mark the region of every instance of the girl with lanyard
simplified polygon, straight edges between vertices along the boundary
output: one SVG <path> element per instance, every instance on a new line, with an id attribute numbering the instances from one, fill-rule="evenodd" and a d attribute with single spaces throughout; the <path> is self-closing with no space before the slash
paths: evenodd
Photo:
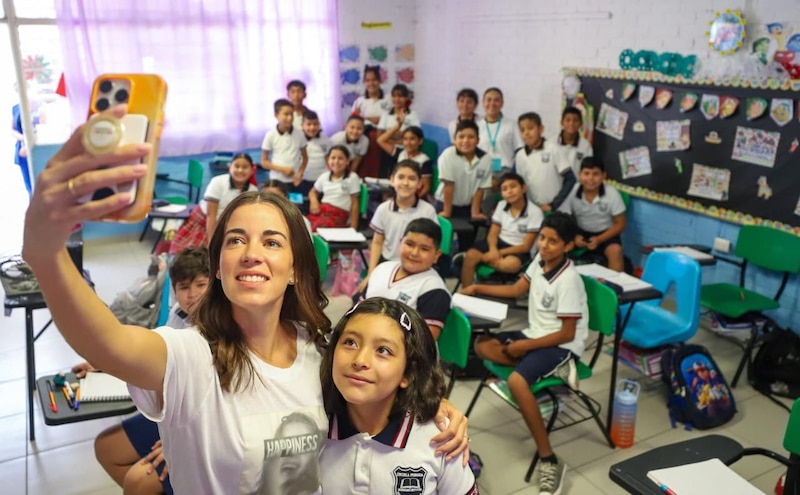
<path id="1" fill-rule="evenodd" d="M 514 163 L 514 153 L 521 145 L 521 140 L 517 127 L 513 121 L 505 120 L 502 112 L 503 102 L 503 93 L 499 88 L 491 87 L 484 92 L 483 99 L 483 105 L 485 113 L 484 119 L 479 124 L 479 148 L 492 155 L 492 166 L 493 174 L 498 177 L 504 172 L 510 171 Z"/>
<path id="2" fill-rule="evenodd" d="M 26 214 L 23 255 L 35 273 L 54 320 L 66 340 L 78 353 L 103 370 L 128 382 L 132 397 L 142 413 L 158 422 L 173 487 L 177 493 L 209 494 L 262 492 L 262 473 L 268 459 L 308 455 L 307 449 L 280 449 L 280 425 L 289 414 L 299 412 L 318 425 L 322 436 L 327 428 L 319 379 L 320 352 L 331 323 L 322 310 L 327 304 L 311 243 L 299 210 L 282 196 L 249 192 L 236 197 L 223 212 L 209 243 L 212 282 L 192 315 L 196 328 L 176 332 L 166 326 L 153 331 L 120 323 L 79 274 L 65 247 L 73 225 L 125 208 L 130 198 L 126 192 L 82 204 L 77 199 L 100 188 L 141 179 L 148 169 L 138 161 L 152 151 L 149 144 L 127 144 L 103 155 L 93 156 L 83 147 L 81 126 L 52 158 L 42 173 Z M 467 448 L 466 422 L 445 402 L 436 423 L 444 422 L 444 416 L 452 416 L 450 427 L 432 441 L 449 441 L 436 449 L 453 457 Z M 125 105 L 109 111 L 117 117 L 124 116 Z"/>

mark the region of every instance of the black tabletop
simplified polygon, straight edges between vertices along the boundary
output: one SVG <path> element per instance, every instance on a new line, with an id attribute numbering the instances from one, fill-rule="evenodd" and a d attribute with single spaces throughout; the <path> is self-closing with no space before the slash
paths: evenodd
<path id="1" fill-rule="evenodd" d="M 47 382 L 54 386 L 53 380 L 54 375 L 49 375 L 38 378 L 37 383 L 37 390 L 43 412 L 45 425 L 58 425 L 134 413 L 137 409 L 131 400 L 99 402 L 79 402 L 79 407 L 77 411 L 69 407 L 60 387 L 54 387 L 54 395 L 58 411 L 53 413 L 50 404 Z M 67 381 L 71 383 L 79 381 L 73 373 L 67 373 Z"/>

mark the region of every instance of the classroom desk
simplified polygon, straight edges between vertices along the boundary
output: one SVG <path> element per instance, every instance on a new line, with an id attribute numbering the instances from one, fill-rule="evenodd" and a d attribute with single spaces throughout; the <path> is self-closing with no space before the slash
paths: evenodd
<path id="1" fill-rule="evenodd" d="M 353 250 L 357 250 L 360 255 L 365 267 L 369 267 L 369 261 L 363 252 L 370 247 L 371 241 L 368 239 L 364 241 L 352 242 L 326 241 L 328 244 L 331 251 Z"/>
<path id="2" fill-rule="evenodd" d="M 691 244 L 684 244 L 667 244 L 642 246 L 641 252 L 648 255 L 658 248 L 689 248 L 698 251 L 703 254 L 710 256 L 708 257 L 698 257 L 687 254 L 691 257 L 696 260 L 701 267 L 716 265 L 716 257 L 711 253 L 711 249 L 706 246 Z"/>
<path id="3" fill-rule="evenodd" d="M 70 408 L 61 390 L 53 382 L 54 375 L 48 375 L 39 378 L 36 383 L 45 424 L 50 426 L 66 424 L 114 416 L 129 414 L 138 411 L 132 400 L 97 402 L 79 402 L 79 407 L 77 411 Z M 49 394 L 47 386 L 48 380 L 54 387 L 54 395 L 58 411 L 54 413 L 50 407 Z M 73 373 L 67 373 L 67 381 L 71 383 L 80 381 Z"/>
<path id="4" fill-rule="evenodd" d="M 159 219 L 163 220 L 161 228 L 151 250 L 151 254 L 154 253 L 159 242 L 163 237 L 168 220 L 186 220 L 190 217 L 192 210 L 198 205 L 194 204 L 186 204 L 182 210 L 175 212 L 158 211 L 160 207 L 166 205 L 152 206 L 147 218 L 146 223 L 139 237 L 139 242 L 141 242 L 146 234 L 153 219 Z"/>

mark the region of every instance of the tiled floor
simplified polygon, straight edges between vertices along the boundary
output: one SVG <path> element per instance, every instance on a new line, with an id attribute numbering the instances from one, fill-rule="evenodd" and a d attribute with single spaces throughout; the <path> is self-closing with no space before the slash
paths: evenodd
<path id="1" fill-rule="evenodd" d="M 121 419 L 114 418 L 53 427 L 44 426 L 37 403 L 36 442 L 27 442 L 25 406 L 24 315 L 17 310 L 9 317 L 0 319 L 0 398 L 0 492 L 6 495 L 29 494 L 117 494 L 122 493 L 94 460 L 93 439 L 98 432 Z M 613 494 L 625 493 L 608 478 L 610 465 L 654 447 L 705 434 L 701 432 L 670 428 L 661 385 L 652 384 L 644 389 L 639 401 L 635 445 L 629 449 L 610 449 L 592 421 L 553 433 L 552 440 L 557 454 L 565 459 L 569 467 L 564 494 Z M 485 391 L 470 417 L 470 428 L 473 447 L 486 463 L 479 483 L 483 494 L 535 493 L 536 489 L 522 480 L 535 447 L 518 413 L 493 394 Z M 90 270 L 100 296 L 108 302 L 132 280 L 143 275 L 148 263 L 149 245 L 132 239 L 113 242 L 86 242 L 85 265 Z M 731 436 L 747 446 L 761 446 L 783 452 L 782 441 L 787 414 L 745 384 L 734 390 L 739 412 L 731 422 L 712 432 Z M 66 369 L 80 360 L 55 329 L 49 329 L 36 344 L 37 376 Z M 0 199 L 17 197 L 13 208 L 0 207 L 3 230 L 15 234 L 2 238 L 0 254 L 18 249 L 20 228 L 19 195 L 14 192 L 15 169 L 0 169 Z M 777 464 L 763 458 L 746 458 L 733 468 L 764 491 L 770 494 L 781 471 Z M 701 330 L 693 340 L 709 347 L 728 379 L 732 378 L 740 351 L 732 344 Z M 610 377 L 610 357 L 603 355 L 595 369 L 595 376 L 580 385 L 605 408 Z M 457 382 L 451 399 L 458 408 L 466 409 L 477 384 L 473 381 Z M 348 307 L 348 298 L 332 298 L 327 314 L 335 321 Z M 504 325 L 518 328 L 525 320 L 525 313 L 514 313 Z M 47 321 L 47 310 L 39 310 L 35 316 L 37 327 Z M 622 366 L 620 376 L 637 378 L 635 373 Z"/>

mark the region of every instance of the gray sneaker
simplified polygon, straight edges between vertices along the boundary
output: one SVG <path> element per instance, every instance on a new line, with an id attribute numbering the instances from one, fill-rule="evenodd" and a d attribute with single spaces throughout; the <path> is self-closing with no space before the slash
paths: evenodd
<path id="1" fill-rule="evenodd" d="M 579 390 L 579 383 L 577 371 L 577 365 L 574 359 L 570 353 L 552 372 L 546 375 L 546 377 L 555 376 L 559 378 L 567 384 L 572 390 Z"/>
<path id="2" fill-rule="evenodd" d="M 540 460 L 538 464 L 539 478 L 539 495 L 559 495 L 562 489 L 564 477 L 566 472 L 566 466 L 559 457 L 557 463 L 544 462 Z"/>

